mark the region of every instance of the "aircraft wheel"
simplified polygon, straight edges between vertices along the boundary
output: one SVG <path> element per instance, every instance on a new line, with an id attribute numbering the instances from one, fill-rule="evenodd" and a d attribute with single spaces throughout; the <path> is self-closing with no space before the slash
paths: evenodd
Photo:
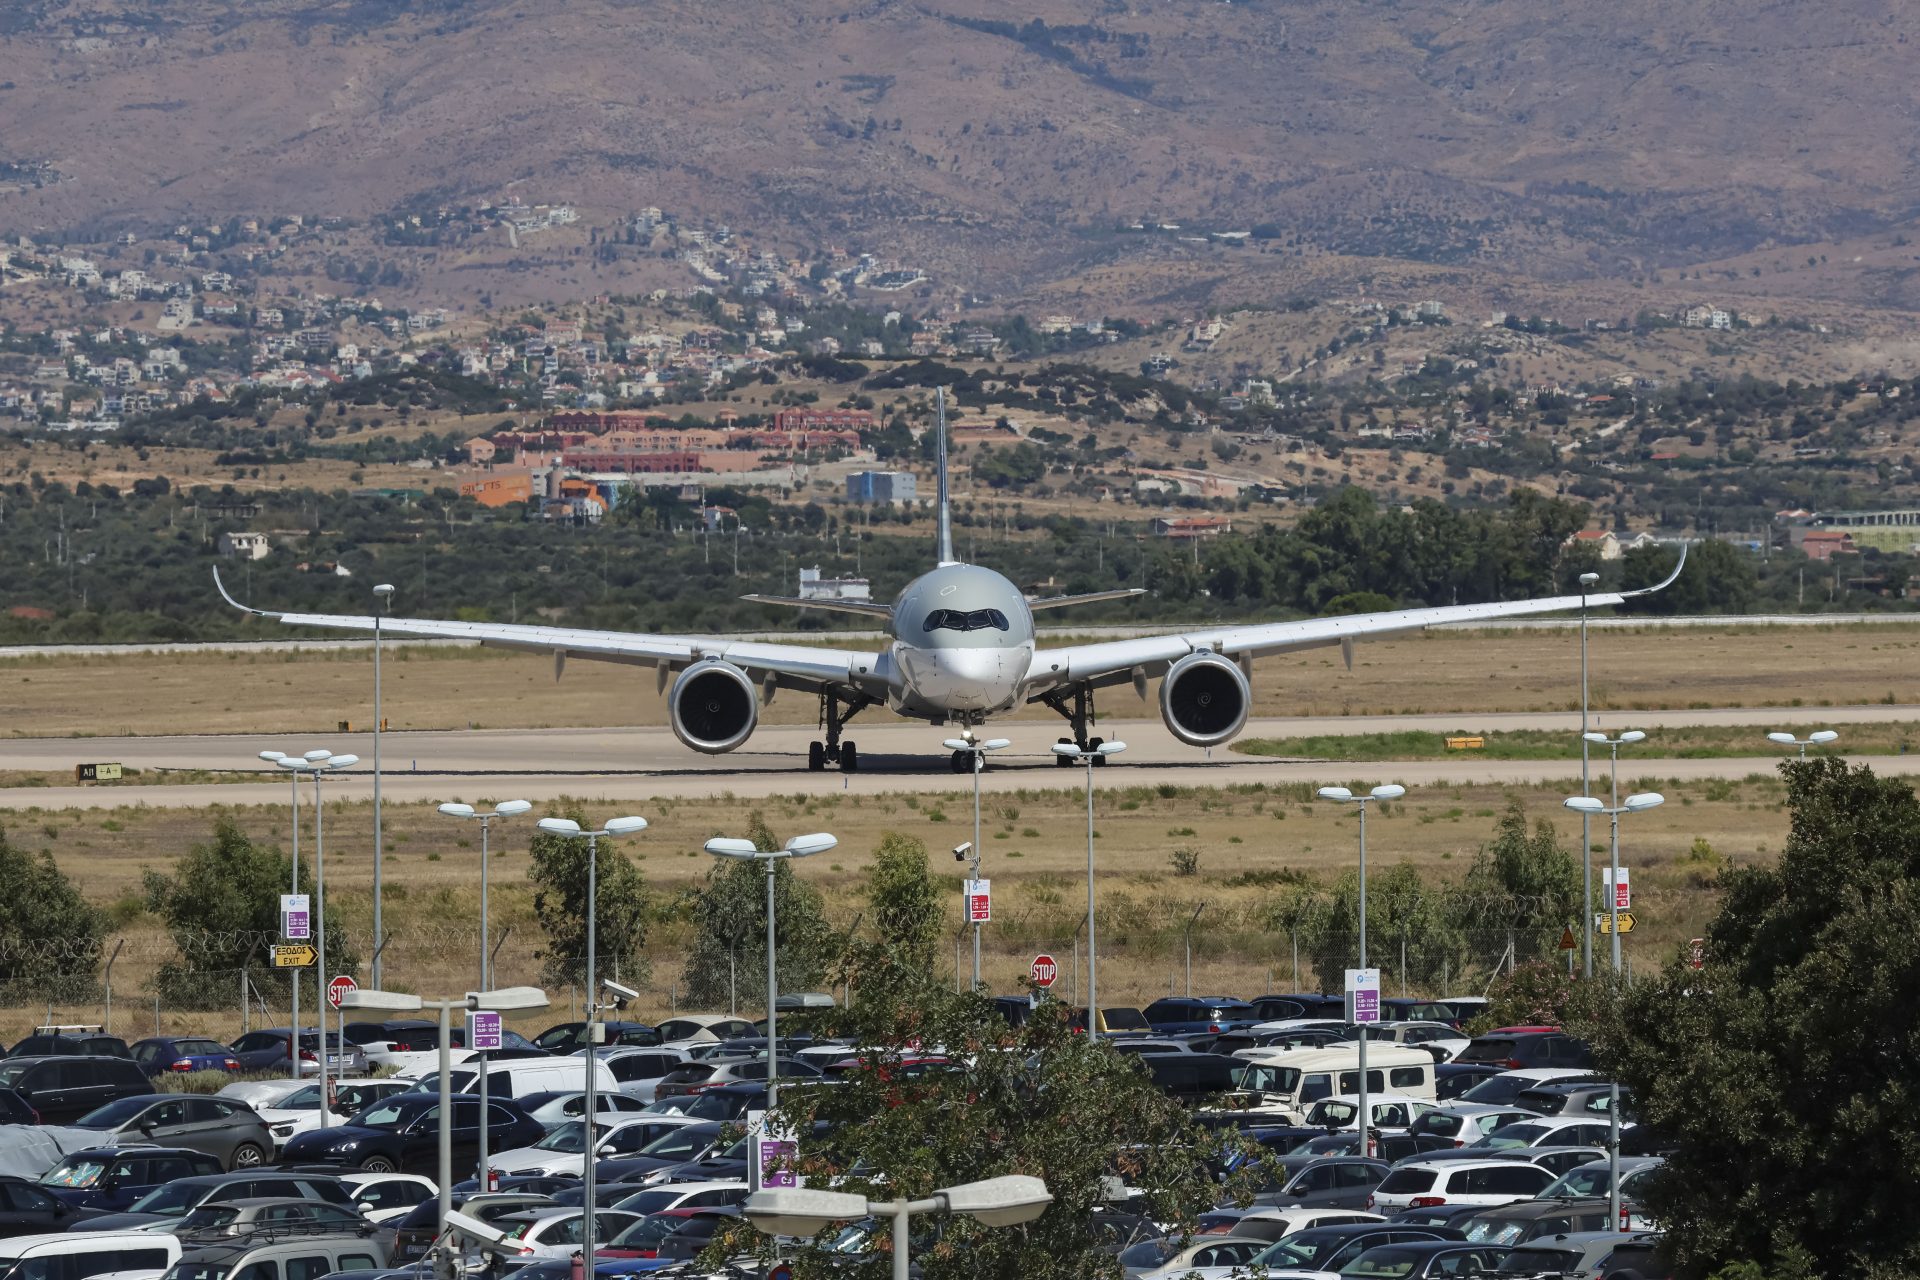
<path id="1" fill-rule="evenodd" d="M 858 755 L 856 745 L 851 742 L 842 742 L 839 763 L 842 773 L 850 774 L 858 771 Z"/>
<path id="2" fill-rule="evenodd" d="M 951 753 L 950 760 L 950 768 L 952 772 L 959 773 L 966 772 L 968 753 L 960 750 L 956 750 Z"/>
<path id="3" fill-rule="evenodd" d="M 1097 752 L 1099 747 L 1104 743 L 1104 739 L 1100 737 L 1092 737 L 1088 743 L 1087 750 L 1091 752 Z M 1103 755 L 1094 755 L 1093 762 L 1096 767 L 1104 767 L 1107 763 L 1107 757 Z"/>
<path id="4" fill-rule="evenodd" d="M 1056 766 L 1064 768 L 1072 766 L 1073 762 L 1069 757 L 1055 754 Z M 1059 745 L 1073 745 L 1073 739 L 1063 736 L 1057 740 Z"/>
<path id="5" fill-rule="evenodd" d="M 810 771 L 824 771 L 826 763 L 826 754 L 823 742 L 816 740 L 809 743 L 808 756 L 808 767 Z"/>

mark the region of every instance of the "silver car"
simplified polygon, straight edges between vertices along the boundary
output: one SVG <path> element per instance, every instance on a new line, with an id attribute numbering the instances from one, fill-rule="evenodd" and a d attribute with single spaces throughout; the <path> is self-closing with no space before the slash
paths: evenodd
<path id="1" fill-rule="evenodd" d="M 260 1165 L 275 1148 L 270 1128 L 250 1106 L 236 1099 L 195 1095 L 152 1094 L 111 1101 L 73 1122 L 71 1126 L 98 1136 L 94 1145 L 158 1145 L 199 1151 L 217 1157 L 228 1170 Z"/>

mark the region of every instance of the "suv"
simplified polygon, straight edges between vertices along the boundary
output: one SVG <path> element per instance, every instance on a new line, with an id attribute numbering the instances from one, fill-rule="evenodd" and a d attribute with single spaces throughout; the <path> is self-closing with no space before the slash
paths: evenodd
<path id="1" fill-rule="evenodd" d="M 159 1186 L 178 1178 L 221 1173 L 220 1160 L 201 1151 L 170 1147 L 133 1146 L 88 1148 L 71 1152 L 38 1179 L 39 1187 L 69 1204 L 109 1212 L 122 1211 Z"/>
<path id="2" fill-rule="evenodd" d="M 97 1027 L 89 1030 L 77 1028 L 41 1029 L 17 1043 L 10 1052 L 9 1057 L 72 1055 L 99 1056 L 129 1059 L 133 1056 L 124 1039 L 102 1033 Z"/>
<path id="3" fill-rule="evenodd" d="M 1160 1034 L 1175 1034 L 1183 1032 L 1216 1033 L 1252 1024 L 1258 1020 L 1253 1006 L 1234 997 L 1170 997 L 1153 1002 L 1142 1012 L 1153 1031 Z"/>
<path id="4" fill-rule="evenodd" d="M 1569 1080 L 1548 1082 L 1522 1091 L 1516 1100 L 1516 1105 L 1544 1116 L 1566 1116 L 1597 1115 L 1604 1118 L 1610 1110 L 1613 1084 L 1607 1081 Z M 1628 1100 L 1627 1091 L 1622 1090 L 1623 1103 Z"/>
<path id="5" fill-rule="evenodd" d="M 1575 1232 L 1595 1232 L 1610 1228 L 1610 1205 L 1605 1198 L 1581 1200 L 1525 1200 L 1490 1209 L 1455 1223 L 1463 1228 L 1468 1241 L 1511 1247 L 1540 1238 Z"/>
<path id="6" fill-rule="evenodd" d="M 289 1042 L 294 1033 L 289 1029 L 276 1028 L 250 1032 L 242 1036 L 230 1046 L 241 1070 L 251 1072 L 269 1072 L 282 1069 L 290 1062 Z M 340 1050 L 340 1036 L 330 1030 L 326 1036 L 328 1045 L 326 1066 L 330 1075 L 364 1075 L 367 1065 L 366 1056 L 349 1040 L 344 1051 Z M 299 1035 L 299 1075 L 319 1074 L 320 1032 L 304 1028 Z"/>
<path id="7" fill-rule="evenodd" d="M 71 1126 L 96 1133 L 99 1145 L 127 1145 L 156 1141 L 203 1151 L 219 1157 L 228 1169 L 260 1165 L 274 1147 L 270 1130 L 250 1106 L 232 1099 L 180 1094 L 157 1094 L 120 1099 L 102 1106 L 73 1122 Z"/>
<path id="8" fill-rule="evenodd" d="M 50 1125 L 64 1124 L 118 1099 L 154 1093 L 154 1087 L 142 1070 L 129 1058 L 75 1055 L 71 1056 L 15 1057 L 0 1062 L 0 1088 L 12 1089 Z"/>
<path id="9" fill-rule="evenodd" d="M 1375 1189 L 1366 1206 L 1369 1210 L 1390 1215 L 1407 1209 L 1461 1203 L 1496 1206 L 1534 1197 L 1554 1181 L 1554 1174 L 1537 1166 L 1515 1162 L 1458 1160 L 1441 1162 L 1408 1161 L 1395 1166 Z"/>
<path id="10" fill-rule="evenodd" d="M 339 1179 L 327 1174 L 256 1169 L 173 1179 L 133 1203 L 126 1212 L 94 1220 L 88 1229 L 99 1230 L 141 1229 L 178 1220 L 203 1203 L 264 1196 L 282 1197 L 299 1196 L 353 1209 L 354 1201 Z"/>
<path id="11" fill-rule="evenodd" d="M 389 1250 L 375 1238 L 352 1235 L 318 1235 L 300 1231 L 284 1232 L 266 1229 L 232 1241 L 187 1248 L 162 1280 L 224 1280 L 228 1275 L 243 1280 L 260 1280 L 282 1274 L 306 1280 L 344 1270 L 370 1270 L 387 1266 Z"/>
<path id="12" fill-rule="evenodd" d="M 1537 1238 L 1510 1251 L 1491 1275 L 1523 1275 L 1531 1277 L 1584 1277 L 1598 1274 L 1599 1265 L 1621 1244 L 1635 1239 L 1632 1234 L 1609 1231 L 1584 1231 Z"/>
<path id="13" fill-rule="evenodd" d="M 1509 1070 L 1536 1068 L 1559 1068 L 1591 1070 L 1593 1066 L 1592 1052 L 1586 1042 L 1560 1031 L 1538 1031 L 1528 1030 L 1493 1033 L 1475 1038 L 1453 1060 L 1462 1063 L 1491 1063 L 1505 1066 Z"/>

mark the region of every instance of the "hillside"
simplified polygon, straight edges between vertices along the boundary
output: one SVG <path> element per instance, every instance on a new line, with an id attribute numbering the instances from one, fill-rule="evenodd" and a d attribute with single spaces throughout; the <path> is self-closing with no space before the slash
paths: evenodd
<path id="1" fill-rule="evenodd" d="M 1896 236 L 1920 207 L 1911 135 L 1910 13 L 1884 0 L 1789 3 L 1473 4 L 997 2 L 968 6 L 820 0 L 711 7 L 682 0 L 583 0 L 563 6 L 469 0 L 47 0 L 8 6 L 0 36 L 0 229 L 44 235 L 143 226 L 186 216 L 299 212 L 357 216 L 476 199 L 569 200 L 606 222 L 645 205 L 676 208 L 797 245 L 830 243 L 918 261 L 960 287 L 1011 291 L 1125 262 L 1138 289 L 1202 297 L 1238 276 L 1280 293 L 1294 280 L 1365 277 L 1382 259 L 1546 281 L 1617 280 L 1736 258 L 1742 281 L 1792 274 L 1791 294 L 1920 306 L 1914 251 Z M 1263 229 L 1274 237 L 1199 272 L 1174 232 L 1117 230 L 1140 220 L 1202 231 Z M 1841 262 L 1803 248 L 1863 239 Z"/>

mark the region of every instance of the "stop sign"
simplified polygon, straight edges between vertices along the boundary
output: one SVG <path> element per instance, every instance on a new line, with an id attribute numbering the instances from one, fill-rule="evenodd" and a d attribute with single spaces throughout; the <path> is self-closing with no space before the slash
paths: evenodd
<path id="1" fill-rule="evenodd" d="M 331 979 L 327 988 L 327 999 L 329 1007 L 336 1010 L 340 1009 L 344 995 L 358 989 L 357 983 L 351 976 L 340 975 Z"/>
<path id="2" fill-rule="evenodd" d="M 1030 977 L 1035 986 L 1042 988 L 1050 988 L 1055 982 L 1057 975 L 1057 964 L 1051 955 L 1042 953 L 1036 956 L 1030 964 Z"/>

